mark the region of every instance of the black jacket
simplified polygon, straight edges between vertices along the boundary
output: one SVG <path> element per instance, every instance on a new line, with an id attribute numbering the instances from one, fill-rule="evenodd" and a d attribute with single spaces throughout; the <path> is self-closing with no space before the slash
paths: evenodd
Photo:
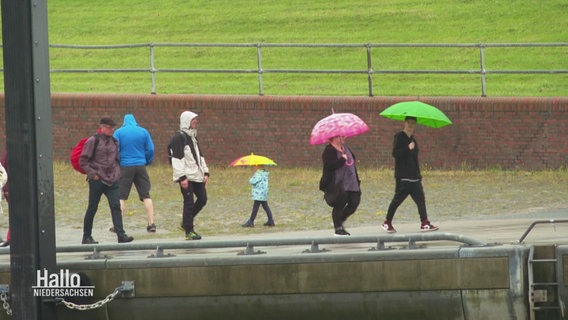
<path id="1" fill-rule="evenodd" d="M 422 177 L 420 171 L 418 157 L 419 150 L 417 142 L 414 136 L 409 137 L 403 130 L 394 135 L 394 138 L 392 155 L 395 159 L 395 179 L 421 179 Z M 412 151 L 407 147 L 411 142 L 415 142 L 415 147 Z"/>
<path id="2" fill-rule="evenodd" d="M 345 164 L 345 159 L 342 157 L 338 157 L 337 150 L 329 143 L 324 150 L 322 154 L 323 169 L 322 174 L 319 185 L 319 190 L 326 192 L 331 192 L 335 185 L 334 172 Z M 353 161 L 357 161 L 354 153 L 349 149 L 353 157 Z M 355 170 L 357 177 L 357 181 L 360 182 L 357 171 L 355 166 Z"/>

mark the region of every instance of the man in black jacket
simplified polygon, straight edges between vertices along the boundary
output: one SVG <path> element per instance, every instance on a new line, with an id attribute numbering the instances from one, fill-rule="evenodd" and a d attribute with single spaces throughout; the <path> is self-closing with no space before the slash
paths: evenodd
<path id="1" fill-rule="evenodd" d="M 420 171 L 418 157 L 419 149 L 414 134 L 416 122 L 416 118 L 412 117 L 406 117 L 404 130 L 399 132 L 394 136 L 393 149 L 392 155 L 395 159 L 395 175 L 396 183 L 394 196 L 389 206 L 386 219 L 381 227 L 388 233 L 397 232 L 391 224 L 397 209 L 407 197 L 409 194 L 412 198 L 417 206 L 421 222 L 421 231 L 434 231 L 439 229 L 430 223 L 428 219 L 423 188 L 421 181 L 422 177 Z"/>

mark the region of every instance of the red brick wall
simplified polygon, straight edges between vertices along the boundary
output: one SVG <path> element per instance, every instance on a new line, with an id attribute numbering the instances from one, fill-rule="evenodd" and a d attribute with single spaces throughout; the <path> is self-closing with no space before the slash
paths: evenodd
<path id="1" fill-rule="evenodd" d="M 438 107 L 453 121 L 453 125 L 438 129 L 419 126 L 416 134 L 421 150 L 421 161 L 423 165 L 437 169 L 461 168 L 554 169 L 568 164 L 568 97 L 532 98 L 432 97 L 324 97 L 164 95 L 56 94 L 52 94 L 53 145 L 54 159 L 66 160 L 71 149 L 79 138 L 93 133 L 101 116 L 110 116 L 120 124 L 125 113 L 133 113 L 139 124 L 147 128 L 153 136 L 158 162 L 166 162 L 166 147 L 170 137 L 179 126 L 179 114 L 186 109 L 200 114 L 199 140 L 209 164 L 227 165 L 236 158 L 252 152 L 272 158 L 281 166 L 320 166 L 320 156 L 323 146 L 309 146 L 309 138 L 312 127 L 320 119 L 330 114 L 332 108 L 337 112 L 349 112 L 357 114 L 369 125 L 371 131 L 347 141 L 357 155 L 361 166 L 392 166 L 391 148 L 393 134 L 402 128 L 403 123 L 381 117 L 378 113 L 396 102 L 417 99 Z M 5 142 L 5 129 L 0 127 L 0 139 Z M 4 112 L 0 112 L 0 120 L 4 122 Z M 2 98 L 0 108 L 4 108 Z"/>

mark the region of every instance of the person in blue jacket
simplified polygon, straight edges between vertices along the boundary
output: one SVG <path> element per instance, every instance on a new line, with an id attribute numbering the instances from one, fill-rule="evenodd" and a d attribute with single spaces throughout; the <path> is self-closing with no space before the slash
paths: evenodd
<path id="1" fill-rule="evenodd" d="M 268 218 L 266 223 L 264 223 L 264 226 L 274 227 L 275 225 L 272 213 L 268 204 L 269 179 L 268 179 L 270 172 L 262 168 L 256 170 L 252 177 L 248 180 L 252 187 L 252 198 L 254 202 L 250 218 L 241 226 L 246 227 L 254 227 L 254 221 L 257 215 L 259 209 L 261 205 L 266 213 Z"/>
<path id="2" fill-rule="evenodd" d="M 150 196 L 151 182 L 147 171 L 146 166 L 151 164 L 154 158 L 154 145 L 150 134 L 147 129 L 138 125 L 137 121 L 132 114 L 125 114 L 123 125 L 115 131 L 113 135 L 118 142 L 121 175 L 119 183 L 120 195 L 120 207 L 123 214 L 125 211 L 126 200 L 128 200 L 132 184 L 135 186 L 140 199 L 144 204 L 145 210 L 147 214 L 148 223 L 146 228 L 148 232 L 156 232 L 156 227 L 154 220 L 154 209 L 152 200 Z"/>

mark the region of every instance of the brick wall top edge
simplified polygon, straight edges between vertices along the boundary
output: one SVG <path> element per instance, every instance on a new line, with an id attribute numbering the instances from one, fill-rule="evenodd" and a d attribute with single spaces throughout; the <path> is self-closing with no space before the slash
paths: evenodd
<path id="1" fill-rule="evenodd" d="M 246 95 L 200 95 L 178 94 L 162 94 L 158 95 L 148 94 L 78 93 L 51 93 L 52 104 L 57 105 L 64 101 L 68 105 L 71 100 L 73 105 L 87 106 L 93 103 L 110 102 L 128 103 L 130 101 L 151 101 L 155 103 L 168 103 L 174 101 L 182 105 L 193 101 L 214 100 L 228 100 L 244 102 L 253 101 L 259 101 L 265 103 L 274 102 L 283 103 L 327 105 L 333 106 L 340 102 L 381 105 L 390 105 L 399 102 L 416 100 L 435 105 L 462 103 L 462 104 L 473 103 L 485 105 L 496 105 L 513 102 L 535 104 L 550 103 L 554 105 L 568 105 L 568 97 L 489 97 L 467 96 L 380 96 L 376 97 L 356 96 L 268 96 Z M 0 106 L 4 106 L 4 93 L 0 93 Z"/>

